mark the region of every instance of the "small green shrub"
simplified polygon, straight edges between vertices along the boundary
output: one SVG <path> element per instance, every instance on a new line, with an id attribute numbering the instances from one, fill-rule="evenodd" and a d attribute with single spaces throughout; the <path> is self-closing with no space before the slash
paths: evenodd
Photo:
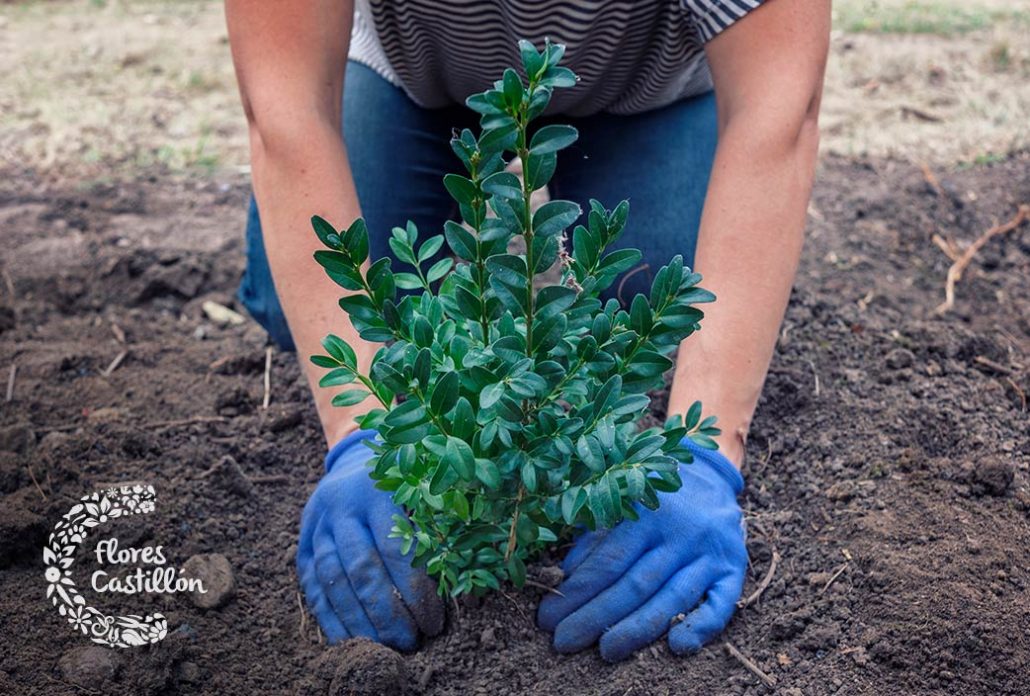
<path id="1" fill-rule="evenodd" d="M 353 348 L 332 334 L 323 343 L 327 354 L 312 356 L 314 364 L 328 369 L 321 387 L 352 386 L 334 397 L 334 404 L 350 406 L 371 396 L 380 403 L 359 420 L 361 427 L 379 431 L 370 474 L 408 514 L 394 517 L 394 534 L 438 582 L 442 595 L 498 589 L 502 581 L 524 584 L 526 560 L 580 528 L 608 527 L 637 515 L 632 503 L 657 508 L 660 492 L 679 489 L 678 461 L 691 461 L 683 436 L 714 449 L 715 417 L 701 418 L 700 402 L 660 427 L 637 432 L 636 423 L 649 407 L 648 390 L 661 387 L 674 347 L 699 328 L 703 313 L 694 305 L 715 300 L 678 256 L 655 274 L 649 296 L 636 294 L 627 312 L 613 299 L 603 306 L 597 295 L 641 259 L 638 249 L 606 250 L 622 234 L 629 207 L 625 200 L 611 210 L 592 200 L 584 224 L 573 228 L 570 253 L 565 232 L 582 214 L 578 204 L 555 199 L 532 211 L 531 193 L 546 186 L 555 171 L 557 153 L 575 142 L 578 131 L 567 125 L 529 126 L 545 110 L 555 89 L 574 87 L 577 76 L 558 64 L 565 47 L 548 43 L 541 54 L 525 40 L 520 45 L 526 81 L 512 68 L 489 91 L 471 96 L 466 104 L 482 116 L 479 137 L 466 129 L 450 143 L 467 174 L 447 174 L 442 182 L 458 205 L 464 226 L 449 220 L 443 232 L 420 242 L 415 225 L 393 229 L 389 244 L 398 259 L 414 266 L 414 273 L 392 271 L 390 258 L 378 259 L 362 270 L 368 256 L 368 233 L 361 218 L 341 232 L 316 216 L 314 230 L 326 248 L 314 256 L 334 281 L 351 292 L 339 301 L 363 339 L 382 344 L 367 376 L 359 373 Z M 557 285 L 534 282 L 557 263 L 561 275 Z M 521 159 L 522 179 L 505 170 L 509 153 Z M 435 259 L 445 243 L 459 260 Z M 524 253 L 509 253 L 509 242 L 521 237 Z M 398 289 L 421 291 L 398 299 Z"/>

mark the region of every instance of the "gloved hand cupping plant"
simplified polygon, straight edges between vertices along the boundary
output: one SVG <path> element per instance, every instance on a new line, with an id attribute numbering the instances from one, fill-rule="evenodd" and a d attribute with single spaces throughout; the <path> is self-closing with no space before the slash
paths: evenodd
<path id="1" fill-rule="evenodd" d="M 392 516 L 404 512 L 392 503 L 390 494 L 375 488 L 367 467 L 372 452 L 362 441 L 375 435 L 373 431 L 364 430 L 350 434 L 329 451 L 326 460 L 327 472 L 314 491 L 303 512 L 297 559 L 298 572 L 308 605 L 331 643 L 353 637 L 366 637 L 401 650 L 413 650 L 416 646 L 419 632 L 429 637 L 442 631 L 445 612 L 434 583 L 422 568 L 412 567 L 410 558 L 400 554 L 400 540 L 389 538 L 393 524 Z"/>
<path id="2" fill-rule="evenodd" d="M 538 616 L 540 627 L 554 632 L 554 645 L 560 652 L 576 652 L 599 641 L 602 658 L 618 662 L 667 633 L 670 648 L 676 655 L 695 651 L 726 627 L 743 587 L 747 558 L 741 510 L 735 498 L 743 489 L 743 478 L 730 461 L 715 451 L 701 449 L 688 442 L 695 462 L 679 466 L 684 486 L 676 492 L 660 495 L 660 506 L 655 512 L 637 505 L 640 521 L 622 523 L 612 529 L 587 533 L 579 537 L 563 563 L 566 579 L 557 590 L 564 596 L 547 595 L 541 603 Z"/>

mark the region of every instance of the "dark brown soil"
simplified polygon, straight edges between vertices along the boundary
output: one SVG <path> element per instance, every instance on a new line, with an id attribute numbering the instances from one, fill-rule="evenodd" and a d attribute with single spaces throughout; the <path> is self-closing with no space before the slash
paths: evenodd
<path id="1" fill-rule="evenodd" d="M 752 569 L 745 596 L 754 592 L 777 553 L 781 560 L 760 600 L 739 611 L 724 637 L 777 681 L 775 690 L 763 685 L 717 642 L 695 657 L 675 658 L 661 643 L 620 665 L 607 665 L 593 651 L 559 657 L 532 621 L 539 591 L 508 592 L 451 608 L 447 632 L 406 657 L 361 641 L 328 650 L 301 609 L 293 563 L 299 513 L 320 472 L 323 444 L 293 355 L 273 355 L 270 409 L 262 410 L 265 338 L 254 324 L 222 328 L 206 320 L 200 305 L 207 299 L 230 305 L 241 266 L 245 191 L 241 186 L 152 180 L 82 188 L 42 184 L 23 172 L 0 174 L 0 399 L 12 364 L 17 366 L 12 401 L 0 405 L 0 693 L 254 694 L 259 693 L 592 694 L 1030 694 L 1030 415 L 1030 224 L 988 243 L 965 274 L 953 313 L 935 317 L 949 260 L 930 240 L 935 233 L 965 244 L 1030 200 L 1030 156 L 1000 164 L 939 174 L 940 193 L 915 168 L 901 163 L 827 160 L 821 168 L 802 268 L 751 439 L 745 499 Z M 157 513 L 118 521 L 105 528 L 124 546 L 162 545 L 175 568 L 196 554 L 224 554 L 231 566 L 236 590 L 218 608 L 197 608 L 188 595 L 99 595 L 87 587 L 97 559 L 81 550 L 73 575 L 91 603 L 122 613 L 162 610 L 169 618 L 170 635 L 156 647 L 96 652 L 45 601 L 41 547 L 50 528 L 78 497 L 104 483 L 143 480 L 158 489 Z M 123 350 L 128 354 L 108 376 L 101 374 Z"/>

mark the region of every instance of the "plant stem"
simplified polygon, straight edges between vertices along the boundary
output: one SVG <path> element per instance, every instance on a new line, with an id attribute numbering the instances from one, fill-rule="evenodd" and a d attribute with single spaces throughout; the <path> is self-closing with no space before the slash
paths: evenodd
<path id="1" fill-rule="evenodd" d="M 515 509 L 509 530 L 507 545 L 504 560 L 508 561 L 515 549 L 516 543 L 516 538 L 517 526 L 521 512 L 520 505 L 523 499 L 525 492 L 525 488 L 520 484 L 518 493 L 515 502 Z"/>
<path id="2" fill-rule="evenodd" d="M 523 209 L 525 221 L 524 239 L 526 247 L 527 279 L 526 344 L 527 354 L 531 354 L 533 341 L 534 287 L 535 263 L 533 245 L 534 237 L 531 210 L 531 200 L 532 190 L 529 183 L 528 174 L 528 159 L 529 155 L 527 130 L 528 126 L 528 106 L 520 110 L 519 119 L 518 153 L 522 167 L 522 177 Z M 535 86 L 531 80 L 527 90 L 526 104 L 530 103 Z"/>

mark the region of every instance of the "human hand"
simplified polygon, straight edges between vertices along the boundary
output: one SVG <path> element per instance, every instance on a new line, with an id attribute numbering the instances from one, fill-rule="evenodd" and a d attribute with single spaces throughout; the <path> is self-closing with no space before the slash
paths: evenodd
<path id="1" fill-rule="evenodd" d="M 677 654 L 696 651 L 725 627 L 732 615 L 743 586 L 747 557 L 741 511 L 735 497 L 743 490 L 743 477 L 725 457 L 714 451 L 702 449 L 686 441 L 694 455 L 694 463 L 679 466 L 684 486 L 675 493 L 660 494 L 660 506 L 655 512 L 638 505 L 639 521 L 621 523 L 612 529 L 586 533 L 578 539 L 563 563 L 566 579 L 557 590 L 564 596 L 548 595 L 541 602 L 537 620 L 543 629 L 554 632 L 554 646 L 562 653 L 576 652 L 599 641 L 602 658 L 617 662 L 668 633 L 669 648 Z"/>
<path id="2" fill-rule="evenodd" d="M 432 637 L 443 629 L 444 606 L 436 591 L 436 586 L 423 569 L 411 567 L 411 557 L 400 554 L 400 540 L 388 538 L 393 525 L 392 514 L 404 514 L 392 501 L 389 493 L 375 488 L 367 467 L 372 452 L 362 441 L 375 435 L 374 431 L 364 430 L 350 434 L 331 449 L 326 458 L 327 472 L 314 491 L 303 511 L 297 557 L 298 574 L 310 609 L 331 643 L 354 637 L 366 637 L 400 650 L 412 650 L 416 647 L 418 632 Z"/>

